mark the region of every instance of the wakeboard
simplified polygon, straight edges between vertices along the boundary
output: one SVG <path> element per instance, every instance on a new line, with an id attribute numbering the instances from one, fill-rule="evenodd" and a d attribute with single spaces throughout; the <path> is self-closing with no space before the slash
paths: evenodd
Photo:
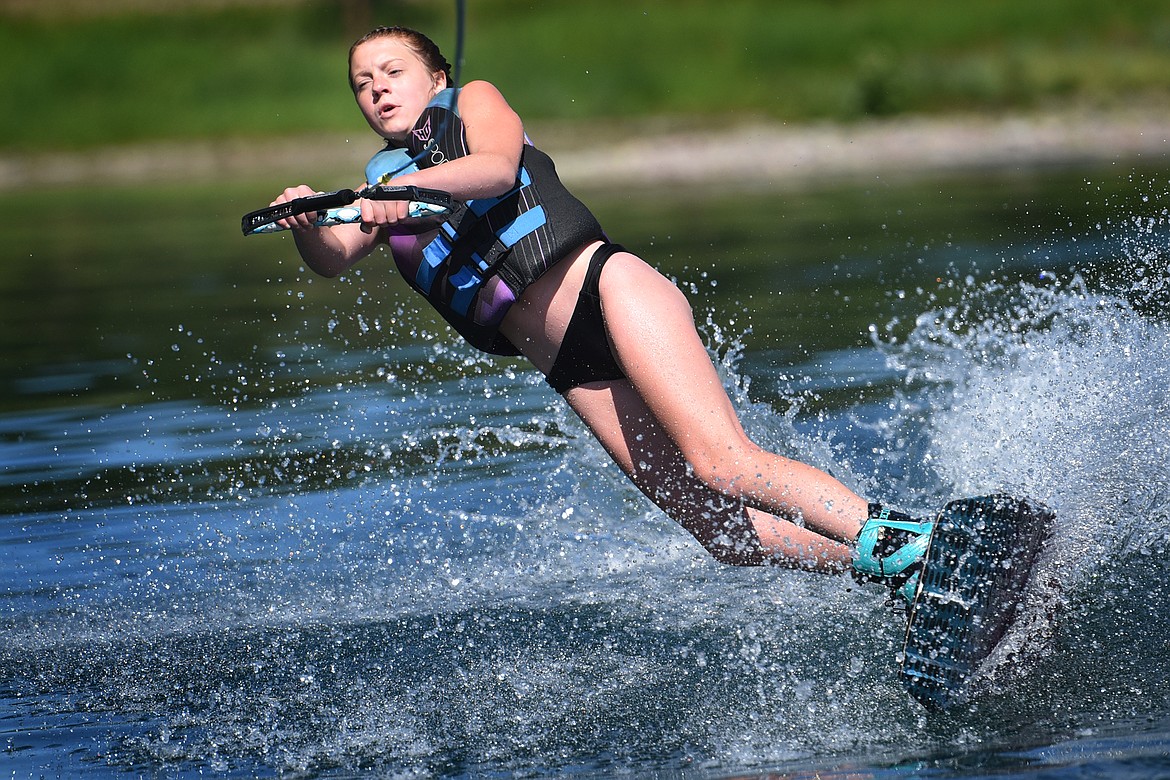
<path id="1" fill-rule="evenodd" d="M 919 586 L 909 612 L 900 676 L 911 696 L 929 709 L 944 710 L 969 699 L 971 678 L 1005 635 L 1016 617 L 1038 555 L 1052 532 L 1055 514 L 1039 502 L 1000 494 L 952 501 L 942 510 L 935 524 L 926 553 Z"/>

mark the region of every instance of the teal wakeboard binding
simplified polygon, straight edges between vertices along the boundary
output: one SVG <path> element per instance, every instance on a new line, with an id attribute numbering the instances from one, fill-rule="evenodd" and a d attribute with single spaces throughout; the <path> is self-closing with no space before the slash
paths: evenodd
<path id="1" fill-rule="evenodd" d="M 858 582 L 875 581 L 888 586 L 893 593 L 902 597 L 907 608 L 913 603 L 919 583 L 924 559 L 934 526 L 934 522 L 917 520 L 903 513 L 893 511 L 876 504 L 870 504 L 868 517 L 857 539 L 857 556 L 853 563 L 853 576 Z"/>

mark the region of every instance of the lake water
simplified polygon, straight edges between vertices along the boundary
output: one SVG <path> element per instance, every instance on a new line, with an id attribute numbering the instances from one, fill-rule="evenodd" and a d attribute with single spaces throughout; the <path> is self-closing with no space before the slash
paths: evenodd
<path id="1" fill-rule="evenodd" d="M 603 777 L 1170 777 L 1170 321 L 1167 317 L 1168 174 L 1117 167 L 900 182 L 877 179 L 790 193 L 589 193 L 610 234 L 680 279 L 748 429 L 763 445 L 827 469 L 867 496 L 926 513 L 952 497 L 1001 490 L 1032 495 L 1057 509 L 1060 526 L 1040 565 L 1041 586 L 999 660 L 982 671 L 979 697 L 958 712 L 931 716 L 909 700 L 895 679 L 902 626 L 879 590 L 793 571 L 721 568 L 629 486 L 530 367 L 477 356 L 420 309 L 382 259 L 372 258 L 342 280 L 318 280 L 302 269 L 286 236 L 239 237 L 238 216 L 268 202 L 275 185 L 4 194 L 0 235 L 0 737 L 0 777 Z"/>

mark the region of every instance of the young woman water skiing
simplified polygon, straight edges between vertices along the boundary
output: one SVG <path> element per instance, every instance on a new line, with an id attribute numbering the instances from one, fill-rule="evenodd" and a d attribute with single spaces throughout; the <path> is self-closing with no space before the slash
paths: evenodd
<path id="1" fill-rule="evenodd" d="M 454 89 L 447 61 L 429 37 L 405 27 L 375 28 L 351 46 L 349 80 L 361 113 L 386 145 L 367 165 L 366 184 L 410 185 L 446 191 L 466 207 L 445 218 L 411 218 L 403 201 L 361 200 L 361 223 L 316 227 L 314 212 L 283 219 L 308 267 L 330 277 L 352 266 L 379 246 L 387 244 L 401 273 L 473 346 L 493 354 L 525 356 L 545 376 L 633 483 L 720 561 L 738 565 L 776 564 L 827 572 L 853 571 L 881 580 L 910 597 L 930 527 L 867 502 L 827 473 L 760 448 L 746 435 L 694 325 L 691 309 L 681 290 L 642 259 L 609 240 L 590 211 L 563 186 L 550 159 L 528 141 L 521 120 L 494 85 L 479 80 Z M 283 191 L 273 206 L 317 192 L 303 184 Z"/>

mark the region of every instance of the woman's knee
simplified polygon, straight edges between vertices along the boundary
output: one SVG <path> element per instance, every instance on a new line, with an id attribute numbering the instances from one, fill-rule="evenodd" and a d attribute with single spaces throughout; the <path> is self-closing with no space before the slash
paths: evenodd
<path id="1" fill-rule="evenodd" d="M 738 566 L 751 566 L 764 564 L 766 557 L 759 537 L 745 507 L 716 494 L 708 496 L 706 501 L 693 503 L 686 507 L 676 505 L 668 513 L 696 539 L 713 559 L 722 564 Z"/>
<path id="2" fill-rule="evenodd" d="M 766 561 L 760 549 L 758 542 L 753 543 L 746 539 L 737 541 L 730 537 L 722 536 L 703 544 L 704 548 L 717 563 L 732 566 L 760 566 Z"/>
<path id="3" fill-rule="evenodd" d="M 756 482 L 756 477 L 765 475 L 756 474 L 760 467 L 762 450 L 748 439 L 736 436 L 728 440 L 694 440 L 686 442 L 682 448 L 687 464 L 694 477 L 710 489 L 720 494 L 735 498 L 742 498 L 743 481 L 748 480 Z"/>
<path id="4" fill-rule="evenodd" d="M 766 557 L 759 538 L 746 518 L 743 522 L 734 521 L 721 528 L 714 529 L 714 533 L 694 534 L 696 538 L 712 558 L 720 564 L 735 566 L 758 566 L 766 562 Z"/>

